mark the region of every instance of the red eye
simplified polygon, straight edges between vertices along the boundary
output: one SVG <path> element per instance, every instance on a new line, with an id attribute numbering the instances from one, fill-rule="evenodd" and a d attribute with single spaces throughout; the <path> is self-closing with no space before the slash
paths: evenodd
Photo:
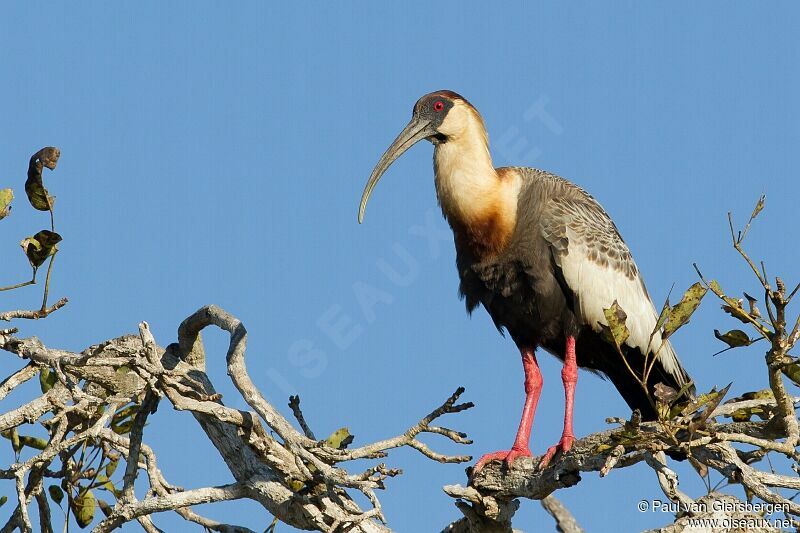
<path id="1" fill-rule="evenodd" d="M 433 106 L 433 108 L 436 112 L 440 112 L 444 109 L 444 105 L 442 101 L 436 101 Z"/>

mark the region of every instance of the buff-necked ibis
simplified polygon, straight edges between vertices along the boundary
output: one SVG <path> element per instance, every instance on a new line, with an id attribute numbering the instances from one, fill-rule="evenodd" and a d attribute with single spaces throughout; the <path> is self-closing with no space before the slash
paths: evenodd
<path id="1" fill-rule="evenodd" d="M 631 369 L 642 369 L 645 355 L 656 359 L 647 384 L 650 391 L 659 382 L 679 390 L 690 381 L 670 344 L 655 330 L 658 316 L 632 255 L 609 216 L 594 198 L 577 185 L 540 169 L 516 167 L 494 168 L 490 154 L 487 131 L 480 113 L 464 98 L 451 91 L 442 90 L 425 95 L 414 104 L 412 119 L 382 156 L 367 181 L 358 212 L 361 223 L 370 193 L 389 166 L 414 144 L 423 139 L 433 142 L 435 187 L 440 207 L 454 234 L 457 267 L 460 278 L 460 291 L 469 313 L 482 304 L 500 331 L 507 330 L 521 352 L 526 396 L 519 428 L 512 449 L 483 455 L 476 464 L 476 470 L 495 458 L 511 464 L 516 457 L 531 455 L 528 441 L 543 381 L 534 351 L 540 347 L 563 360 L 562 378 L 566 397 L 563 433 L 559 442 L 548 449 L 540 465 L 545 466 L 557 451 L 567 452 L 574 442 L 573 409 L 578 366 L 600 374 L 612 381 L 631 409 L 640 409 L 644 419 L 656 419 L 655 409 L 600 325 L 608 325 L 604 312 L 616 301 L 627 314 L 626 325 L 630 334 L 622 349 Z"/>

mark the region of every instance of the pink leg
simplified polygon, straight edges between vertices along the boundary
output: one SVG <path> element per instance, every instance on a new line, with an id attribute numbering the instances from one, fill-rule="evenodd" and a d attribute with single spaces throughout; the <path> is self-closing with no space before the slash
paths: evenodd
<path id="1" fill-rule="evenodd" d="M 539 467 L 542 468 L 546 467 L 557 451 L 561 451 L 565 453 L 570 450 L 575 440 L 573 429 L 573 419 L 574 397 L 578 374 L 577 367 L 575 349 L 575 338 L 570 336 L 566 342 L 564 364 L 562 370 L 562 380 L 564 385 L 565 395 L 565 411 L 564 426 L 561 439 L 558 444 L 549 448 L 541 460 Z"/>
<path id="2" fill-rule="evenodd" d="M 477 474 L 486 464 L 494 460 L 503 460 L 510 466 L 517 457 L 524 456 L 531 456 L 529 445 L 530 436 L 534 417 L 543 382 L 534 351 L 533 349 L 523 348 L 521 352 L 525 379 L 524 384 L 526 397 L 521 419 L 515 440 L 510 450 L 496 452 L 484 455 L 478 461 L 473 470 Z"/>

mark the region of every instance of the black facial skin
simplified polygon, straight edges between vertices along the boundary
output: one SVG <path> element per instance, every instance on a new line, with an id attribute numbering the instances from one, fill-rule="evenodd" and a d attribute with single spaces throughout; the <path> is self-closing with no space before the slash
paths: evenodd
<path id="1" fill-rule="evenodd" d="M 415 104 L 413 114 L 419 118 L 430 122 L 431 126 L 438 131 L 438 128 L 442 123 L 447 114 L 454 104 L 452 99 L 441 94 L 428 94 L 422 98 Z M 425 139 L 435 144 L 448 140 L 443 134 L 437 133 Z"/>
<path id="2" fill-rule="evenodd" d="M 442 124 L 447 114 L 453 107 L 456 101 L 467 102 L 455 92 L 442 90 L 432 93 L 423 97 L 415 104 L 411 120 L 384 153 L 373 170 L 365 186 L 360 203 L 358 219 L 360 224 L 363 218 L 367 202 L 380 177 L 393 162 L 412 146 L 423 139 L 435 144 L 447 142 L 447 136 L 437 130 Z"/>

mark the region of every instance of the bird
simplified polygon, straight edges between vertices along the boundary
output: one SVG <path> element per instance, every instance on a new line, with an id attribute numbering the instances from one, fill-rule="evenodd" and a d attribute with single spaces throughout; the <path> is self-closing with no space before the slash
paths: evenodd
<path id="1" fill-rule="evenodd" d="M 523 366 L 525 399 L 519 426 L 512 448 L 483 455 L 472 470 L 477 472 L 491 461 L 503 461 L 509 466 L 519 457 L 531 457 L 530 436 L 543 382 L 535 351 L 542 349 L 564 361 L 561 374 L 565 397 L 564 424 L 560 441 L 547 449 L 538 466 L 544 469 L 558 452 L 566 455 L 576 440 L 573 427 L 574 399 L 579 366 L 610 380 L 632 410 L 639 410 L 644 421 L 658 419 L 652 399 L 656 384 L 668 385 L 688 398 L 695 393 L 692 382 L 669 341 L 661 336 L 656 310 L 629 249 L 609 215 L 587 190 L 547 171 L 525 167 L 493 167 L 487 130 L 481 114 L 467 99 L 448 89 L 423 95 L 414 105 L 411 120 L 377 162 L 364 188 L 357 218 L 362 224 L 368 200 L 381 177 L 395 160 L 421 140 L 432 142 L 435 191 L 441 210 L 453 233 L 461 297 L 469 314 L 482 305 L 501 334 L 507 332 L 520 351 Z M 629 335 L 619 350 L 607 333 L 608 320 L 604 312 L 616 303 L 624 312 Z M 645 384 L 642 378 L 646 357 L 652 367 Z"/>

